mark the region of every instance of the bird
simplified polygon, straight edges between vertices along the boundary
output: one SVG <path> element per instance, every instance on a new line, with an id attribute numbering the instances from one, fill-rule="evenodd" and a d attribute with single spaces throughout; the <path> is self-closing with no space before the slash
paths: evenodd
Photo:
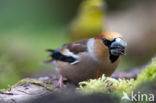
<path id="1" fill-rule="evenodd" d="M 111 76 L 111 75 L 114 71 L 119 63 L 121 55 L 125 55 L 126 54 L 125 50 L 127 46 L 127 44 L 123 36 L 120 34 L 116 32 L 102 32 L 93 38 L 85 39 L 66 44 L 55 50 L 49 49 L 48 50 L 50 53 L 50 60 L 46 61 L 49 63 L 53 63 L 58 71 L 60 75 L 60 77 L 58 81 L 58 86 L 61 87 L 64 85 L 63 78 L 65 78 L 75 84 L 78 84 L 79 82 L 91 79 L 95 79 L 100 77 L 104 74 L 106 76 Z"/>
<path id="2" fill-rule="evenodd" d="M 105 20 L 105 4 L 104 0 L 83 0 L 79 7 L 78 12 L 74 19 L 73 19 L 69 25 L 69 29 L 68 30 L 69 34 L 69 38 L 71 42 L 78 40 L 86 38 L 90 38 L 95 36 L 97 34 L 101 33 L 101 32 L 106 30 L 104 30 L 105 26 L 104 28 Z"/>

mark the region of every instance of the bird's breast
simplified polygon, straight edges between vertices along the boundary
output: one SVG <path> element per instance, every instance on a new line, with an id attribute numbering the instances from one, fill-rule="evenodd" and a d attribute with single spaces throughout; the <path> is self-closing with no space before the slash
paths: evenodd
<path id="1" fill-rule="evenodd" d="M 90 79 L 95 79 L 103 75 L 104 73 L 106 76 L 110 76 L 114 71 L 117 66 L 118 62 L 113 63 L 113 64 L 108 61 L 95 61 L 92 57 L 85 53 L 83 54 L 82 54 L 80 59 L 79 62 L 79 63 L 72 65 L 74 64 L 71 64 L 63 62 L 58 61 L 56 64 L 56 65 L 58 69 L 60 74 L 65 77 L 71 81 L 75 83 L 79 83 L 78 82 Z"/>

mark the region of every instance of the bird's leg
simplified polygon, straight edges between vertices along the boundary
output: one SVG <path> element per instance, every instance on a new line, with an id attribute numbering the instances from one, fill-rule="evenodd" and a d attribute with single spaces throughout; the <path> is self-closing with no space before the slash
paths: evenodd
<path id="1" fill-rule="evenodd" d="M 61 88 L 62 88 L 64 84 L 63 81 L 63 76 L 61 74 L 57 83 L 56 87 Z"/>

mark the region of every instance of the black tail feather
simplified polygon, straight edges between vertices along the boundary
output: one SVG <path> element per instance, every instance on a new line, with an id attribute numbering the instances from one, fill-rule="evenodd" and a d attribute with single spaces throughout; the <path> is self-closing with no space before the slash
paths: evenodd
<path id="1" fill-rule="evenodd" d="M 67 56 L 63 54 L 56 50 L 51 49 L 47 49 L 46 51 L 51 52 L 50 57 L 52 57 L 52 60 L 57 60 L 65 62 L 72 63 L 76 61 L 76 59 L 75 58 L 71 56 Z"/>
<path id="2" fill-rule="evenodd" d="M 54 53 L 50 56 L 57 60 L 65 62 L 71 63 L 76 61 L 76 59 L 70 56 L 63 55 L 62 53 L 55 51 L 57 52 L 52 52 Z"/>
<path id="3" fill-rule="evenodd" d="M 56 50 L 50 49 L 46 49 L 47 52 L 52 52 L 52 53 Z"/>

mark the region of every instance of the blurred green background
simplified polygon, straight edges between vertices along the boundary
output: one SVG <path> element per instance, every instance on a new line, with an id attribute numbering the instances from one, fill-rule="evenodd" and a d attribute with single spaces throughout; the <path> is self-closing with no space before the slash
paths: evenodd
<path id="1" fill-rule="evenodd" d="M 78 2 L 72 2 L 73 7 L 70 7 L 71 4 L 67 2 L 62 3 L 62 0 L 0 0 L 0 88 L 5 87 L 9 85 L 11 85 L 20 79 L 29 75 L 32 74 L 40 69 L 46 69 L 47 65 L 43 64 L 42 62 L 47 59 L 49 53 L 45 52 L 45 49 L 50 48 L 55 48 L 62 44 L 66 42 L 66 30 L 65 28 L 71 17 L 74 11 L 74 9 L 69 9 L 71 8 L 75 8 L 76 3 Z M 68 0 L 71 1 L 73 0 Z"/>
<path id="2" fill-rule="evenodd" d="M 56 48 L 63 44 L 68 42 L 68 35 L 67 37 L 68 30 L 68 26 L 70 22 L 76 14 L 78 7 L 82 0 L 0 0 L 0 88 L 3 88 L 13 84 L 22 78 L 27 77 L 31 77 L 29 76 L 35 75 L 41 71 L 45 71 L 50 69 L 51 65 L 41 63 L 48 58 L 48 53 L 44 51 L 48 48 Z M 128 0 L 106 0 L 107 7 L 107 11 L 108 17 L 114 13 L 122 12 L 129 9 L 134 4 L 138 4 L 143 1 L 140 0 L 131 2 Z M 148 58 L 143 62 L 139 61 L 143 59 L 135 58 L 132 50 L 130 58 L 126 57 L 119 67 L 120 68 L 129 68 L 137 66 L 142 64 L 149 60 Z M 146 57 L 149 57 L 152 55 L 150 55 Z"/>

